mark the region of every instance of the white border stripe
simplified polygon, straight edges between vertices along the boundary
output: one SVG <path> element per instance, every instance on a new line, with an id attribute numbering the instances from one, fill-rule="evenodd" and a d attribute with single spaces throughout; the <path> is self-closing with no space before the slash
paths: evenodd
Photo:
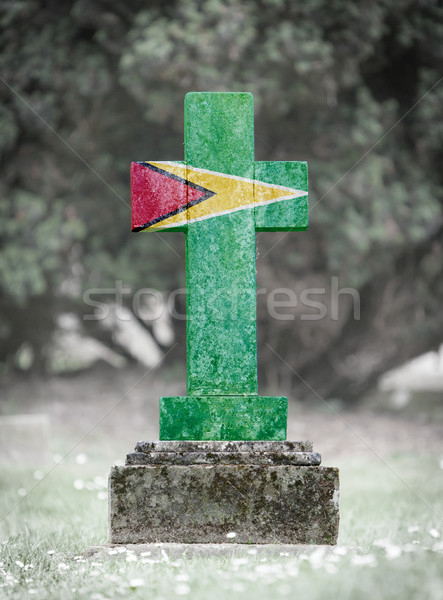
<path id="1" fill-rule="evenodd" d="M 286 191 L 296 192 L 298 193 L 302 191 L 296 189 L 276 184 L 272 184 L 261 181 L 228 174 L 204 169 L 197 168 L 176 162 L 168 161 L 145 161 L 154 164 L 165 165 L 178 167 L 182 166 L 186 170 L 203 173 L 246 182 L 255 184 L 256 183 L 267 187 L 279 189 Z M 307 196 L 308 192 L 301 192 Z"/>

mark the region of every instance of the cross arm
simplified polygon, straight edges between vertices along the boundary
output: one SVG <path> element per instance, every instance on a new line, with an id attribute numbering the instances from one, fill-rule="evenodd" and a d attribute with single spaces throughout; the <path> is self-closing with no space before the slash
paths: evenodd
<path id="1" fill-rule="evenodd" d="M 306 230 L 308 226 L 308 182 L 307 163 L 302 161 L 293 162 L 287 161 L 255 161 L 254 177 L 255 181 L 294 189 L 296 192 L 293 196 L 288 190 L 288 198 L 279 200 L 275 202 L 262 202 L 261 186 L 257 184 L 254 193 L 254 201 L 255 225 L 256 231 L 291 231 Z"/>
<path id="2" fill-rule="evenodd" d="M 186 231 L 187 223 L 186 211 L 189 202 L 199 195 L 202 199 L 205 193 L 199 190 L 197 186 L 190 190 L 187 179 L 186 165 L 183 161 L 165 162 L 132 162 L 131 167 L 132 230 L 133 231 Z"/>

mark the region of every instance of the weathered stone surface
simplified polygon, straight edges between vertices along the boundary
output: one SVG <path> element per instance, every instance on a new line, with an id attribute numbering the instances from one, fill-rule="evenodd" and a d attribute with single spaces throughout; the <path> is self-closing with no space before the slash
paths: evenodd
<path id="1" fill-rule="evenodd" d="M 245 441 L 241 440 L 231 441 L 184 441 L 167 440 L 163 441 L 138 441 L 135 447 L 135 452 L 312 452 L 314 444 L 310 441 Z"/>
<path id="2" fill-rule="evenodd" d="M 189 224 L 186 237 L 187 331 L 187 374 L 188 396 L 216 395 L 257 394 L 255 246 L 254 210 L 249 208 Z M 254 172 L 254 120 L 253 97 L 248 93 L 188 93 L 185 98 L 185 161 L 192 167 L 206 169 L 253 180 Z M 253 189 L 251 189 L 251 206 L 253 201 Z M 248 435 L 246 439 L 255 439 Z"/>
<path id="3" fill-rule="evenodd" d="M 189 396 L 187 397 L 164 397 L 160 399 L 160 440 L 286 440 L 287 412 L 287 397 L 241 396 Z"/>
<path id="4" fill-rule="evenodd" d="M 303 162 L 254 162 L 254 117 L 253 98 L 250 93 L 210 92 L 191 92 L 185 96 L 185 162 L 141 162 L 132 164 L 133 230 L 186 232 L 187 332 L 187 398 L 161 398 L 160 438 L 184 440 L 284 440 L 286 436 L 286 398 L 258 398 L 257 369 L 255 231 L 285 231 L 306 229 L 308 225 L 307 165 Z"/>
<path id="5" fill-rule="evenodd" d="M 138 452 L 127 454 L 126 461 L 126 465 L 138 465 L 149 464 L 153 465 L 170 464 L 182 465 L 203 464 L 246 464 L 269 465 L 301 465 L 305 466 L 316 465 L 320 465 L 321 461 L 320 453 L 314 452 L 234 452 L 185 452 L 181 453 L 171 452 Z"/>
<path id="6" fill-rule="evenodd" d="M 215 465 L 195 465 L 187 466 L 169 465 L 165 466 L 134 466 L 114 467 L 109 475 L 111 543 L 179 542 L 184 543 L 223 543 L 231 540 L 225 536 L 231 531 L 237 534 L 232 539 L 234 543 L 336 544 L 339 523 L 338 500 L 339 481 L 337 468 L 303 466 Z"/>
<path id="7" fill-rule="evenodd" d="M 278 202 L 262 203 L 258 187 L 254 193 L 256 206 L 254 210 L 256 231 L 294 231 L 305 230 L 308 226 L 309 215 L 308 210 L 308 196 L 295 196 Z M 268 161 L 262 162 L 256 161 L 254 178 L 259 181 L 288 187 L 307 192 L 308 188 L 308 171 L 306 162 L 274 161 Z"/>

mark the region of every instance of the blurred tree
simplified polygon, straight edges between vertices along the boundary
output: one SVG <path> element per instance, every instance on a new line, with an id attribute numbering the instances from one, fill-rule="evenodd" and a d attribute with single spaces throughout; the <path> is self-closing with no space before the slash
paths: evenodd
<path id="1" fill-rule="evenodd" d="M 1 166 L 0 283 L 1 287 L 0 360 L 12 355 L 26 341 L 33 346 L 41 364 L 55 314 L 66 309 L 83 312 L 82 290 L 92 287 L 110 287 L 119 279 L 135 288 L 146 286 L 168 289 L 183 285 L 183 241 L 179 235 L 133 237 L 129 232 L 129 161 L 140 159 L 182 159 L 184 94 L 191 90 L 253 91 L 256 104 L 256 159 L 310 161 L 311 226 L 307 233 L 258 235 L 258 285 L 268 291 L 259 296 L 259 349 L 263 383 L 283 389 L 292 386 L 299 397 L 313 396 L 303 379 L 321 396 L 353 399 L 366 392 L 382 372 L 440 343 L 443 329 L 442 303 L 443 177 L 442 172 L 443 88 L 435 85 L 442 73 L 443 7 L 435 0 L 385 0 L 378 2 L 263 0 L 99 1 L 73 0 L 63 3 L 26 0 L 1 6 L 0 70 L 3 80 L 0 136 Z M 297 295 L 297 307 L 278 308 L 279 319 L 268 316 L 269 291 L 278 287 L 291 288 Z M 351 294 L 343 294 L 334 300 L 335 286 L 359 290 L 362 317 L 355 321 Z M 326 314 L 320 319 L 312 300 L 324 302 Z M 312 288 L 325 292 L 305 294 Z M 176 324 L 183 337 L 183 323 Z"/>

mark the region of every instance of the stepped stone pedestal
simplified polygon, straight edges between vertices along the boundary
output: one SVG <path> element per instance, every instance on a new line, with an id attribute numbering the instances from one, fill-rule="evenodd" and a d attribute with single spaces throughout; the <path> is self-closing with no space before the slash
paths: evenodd
<path id="1" fill-rule="evenodd" d="M 312 450 L 312 442 L 270 441 L 159 441 L 137 443 L 134 453 L 127 454 L 126 465 L 113 467 L 109 478 L 111 544 L 172 542 L 187 543 L 294 544 L 335 544 L 338 536 L 339 514 L 338 504 L 339 488 L 338 468 L 320 467 L 321 456 Z"/>

